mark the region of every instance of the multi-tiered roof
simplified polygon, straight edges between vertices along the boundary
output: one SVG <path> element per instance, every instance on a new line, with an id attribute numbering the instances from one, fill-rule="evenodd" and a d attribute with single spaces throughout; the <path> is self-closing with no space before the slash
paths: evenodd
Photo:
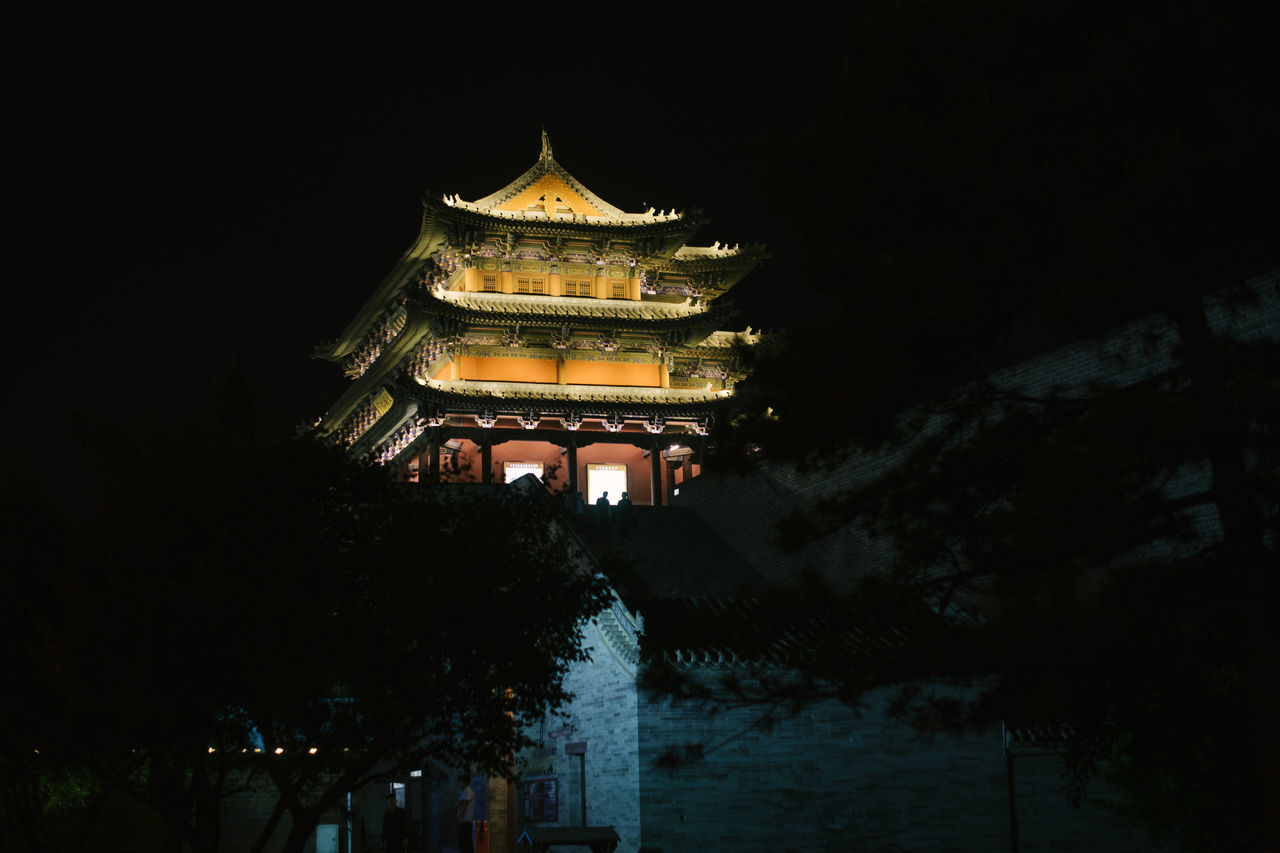
<path id="1" fill-rule="evenodd" d="M 420 234 L 338 339 L 317 349 L 318 356 L 340 363 L 353 383 L 318 423 L 321 435 L 390 463 L 408 451 L 426 430 L 440 426 L 550 430 L 705 432 L 712 413 L 742 377 L 736 345 L 756 342 L 752 332 L 719 331 L 732 312 L 718 299 L 766 256 L 761 246 L 687 246 L 701 218 L 673 211 L 624 212 L 591 192 L 557 163 L 544 133 L 540 158 L 530 169 L 497 192 L 471 203 L 452 196 L 425 199 Z"/>

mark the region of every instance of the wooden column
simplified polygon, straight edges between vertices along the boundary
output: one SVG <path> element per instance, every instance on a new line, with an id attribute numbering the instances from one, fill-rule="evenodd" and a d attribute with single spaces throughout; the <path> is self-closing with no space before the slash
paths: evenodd
<path id="1" fill-rule="evenodd" d="M 440 439 L 438 431 L 433 430 L 427 444 L 428 467 L 426 473 L 426 484 L 433 485 L 439 482 L 440 466 Z M 420 480 L 423 474 L 422 466 L 420 461 Z"/>
<path id="2" fill-rule="evenodd" d="M 568 484 L 570 498 L 574 499 L 579 491 L 578 476 L 577 444 L 576 435 L 570 434 L 567 444 Z"/>
<path id="3" fill-rule="evenodd" d="M 650 461 L 651 475 L 651 503 L 654 507 L 663 505 L 664 491 L 662 481 L 661 446 L 656 436 L 651 443 Z"/>
<path id="4" fill-rule="evenodd" d="M 493 483 L 492 441 L 487 437 L 481 441 L 481 449 L 482 483 Z"/>

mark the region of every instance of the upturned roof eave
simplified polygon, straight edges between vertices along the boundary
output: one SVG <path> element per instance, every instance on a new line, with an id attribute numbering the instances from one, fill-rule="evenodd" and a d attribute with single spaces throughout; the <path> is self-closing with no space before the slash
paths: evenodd
<path id="1" fill-rule="evenodd" d="M 443 225 L 431 211 L 424 210 L 419 232 L 413 243 L 399 258 L 377 288 L 338 337 L 331 342 L 316 348 L 316 357 L 338 362 L 357 348 L 367 335 L 371 326 L 378 320 L 392 300 L 420 271 L 422 266 L 446 241 Z"/>
<path id="2" fill-rule="evenodd" d="M 415 312 L 411 312 L 410 319 L 406 322 L 406 326 L 397 337 L 370 367 L 350 385 L 321 418 L 317 428 L 320 437 L 326 437 L 338 429 L 359 405 L 394 375 L 406 358 L 410 357 L 428 331 L 428 324 Z"/>
<path id="3" fill-rule="evenodd" d="M 661 332 L 677 329 L 713 326 L 733 316 L 736 312 L 730 304 L 711 305 L 705 310 L 665 316 L 646 317 L 624 312 L 592 311 L 597 305 L 587 303 L 577 306 L 556 302 L 535 302 L 532 296 L 522 307 L 527 310 L 511 310 L 511 302 L 494 300 L 494 310 L 486 310 L 475 300 L 468 304 L 441 298 L 433 293 L 425 292 L 414 297 L 412 301 L 424 312 L 471 322 L 490 324 L 504 324 L 517 323 L 530 326 L 599 326 L 611 329 Z M 608 307 L 609 300 L 590 300 L 602 303 L 602 307 Z M 574 313 L 571 307 L 582 307 L 584 312 Z"/>
<path id="4" fill-rule="evenodd" d="M 722 254 L 697 255 L 678 257 L 674 254 L 659 268 L 675 272 L 694 272 L 736 270 L 741 269 L 743 275 L 772 256 L 761 246 L 749 246 L 744 249 L 727 251 Z"/>
<path id="5" fill-rule="evenodd" d="M 571 234 L 576 232 L 593 235 L 615 235 L 633 238 L 680 235 L 691 235 L 707 221 L 699 215 L 683 214 L 675 218 L 648 220 L 591 221 L 584 219 L 554 219 L 539 217 L 529 217 L 513 212 L 509 215 L 473 209 L 469 206 L 452 205 L 440 198 L 425 196 L 422 204 L 442 216 L 463 225 L 500 232 L 517 228 L 526 234 Z"/>
<path id="6" fill-rule="evenodd" d="M 606 230 L 633 231 L 662 225 L 681 224 L 687 227 L 696 227 L 698 216 L 675 212 L 655 214 L 652 208 L 643 212 L 628 212 L 606 201 L 571 174 L 555 160 L 549 139 L 544 129 L 542 133 L 540 155 L 533 165 L 512 181 L 495 192 L 475 201 L 466 201 L 455 196 L 442 199 L 442 204 L 452 209 L 464 211 L 489 218 L 496 223 L 521 222 L 526 228 L 540 224 L 547 226 L 564 225 L 586 227 L 594 231 Z M 547 219 L 528 217 L 521 211 L 500 211 L 501 207 L 514 200 L 549 175 L 554 176 L 570 191 L 578 196 L 592 208 L 599 212 L 605 221 L 588 222 Z"/>
<path id="7" fill-rule="evenodd" d="M 560 385 L 549 383 L 540 383 L 431 379 L 418 383 L 419 393 L 450 400 L 470 408 L 487 402 L 500 407 L 512 406 L 518 408 L 541 402 L 556 403 L 570 408 L 588 406 L 635 406 L 643 408 L 702 408 L 719 405 L 733 395 L 732 389 L 713 390 L 657 388 L 645 386 Z"/>

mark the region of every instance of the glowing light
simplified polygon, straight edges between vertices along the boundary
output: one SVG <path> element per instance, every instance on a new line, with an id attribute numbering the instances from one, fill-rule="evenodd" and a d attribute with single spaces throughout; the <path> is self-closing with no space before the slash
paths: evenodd
<path id="1" fill-rule="evenodd" d="M 277 747 L 274 751 L 275 754 L 278 755 L 282 754 L 284 750 L 283 749 L 282 747 Z"/>
<path id="2" fill-rule="evenodd" d="M 215 752 L 215 748 L 211 746 L 211 747 L 208 748 L 208 752 L 209 754 L 213 754 Z"/>
<path id="3" fill-rule="evenodd" d="M 309 748 L 308 753 L 312 755 L 315 755 L 318 751 L 316 747 L 313 747 Z"/>

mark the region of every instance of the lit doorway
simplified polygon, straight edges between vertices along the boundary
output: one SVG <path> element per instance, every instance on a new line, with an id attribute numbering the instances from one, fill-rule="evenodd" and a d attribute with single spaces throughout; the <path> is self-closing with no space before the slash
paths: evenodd
<path id="1" fill-rule="evenodd" d="M 510 483 L 527 474 L 532 474 L 542 481 L 544 468 L 542 462 L 508 461 L 503 463 L 504 483 Z"/>
<path id="2" fill-rule="evenodd" d="M 627 465 L 618 463 L 588 463 L 586 467 L 587 479 L 587 488 L 586 503 L 593 506 L 605 492 L 609 493 L 607 499 L 610 504 L 616 504 L 622 493 L 628 490 Z"/>

